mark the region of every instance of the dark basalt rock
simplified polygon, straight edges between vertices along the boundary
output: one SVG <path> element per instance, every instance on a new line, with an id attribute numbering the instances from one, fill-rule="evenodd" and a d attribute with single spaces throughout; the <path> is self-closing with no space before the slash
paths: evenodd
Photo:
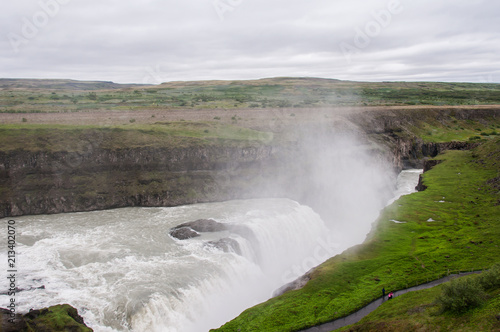
<path id="1" fill-rule="evenodd" d="M 227 225 L 216 221 L 212 219 L 200 219 L 195 221 L 184 223 L 173 228 L 174 229 L 176 229 L 186 227 L 190 228 L 195 231 L 200 232 L 216 232 L 223 231 L 228 229 Z"/>
<path id="2" fill-rule="evenodd" d="M 442 160 L 425 160 L 424 162 L 424 166 L 423 171 L 424 173 L 428 171 L 434 167 L 442 162 Z M 422 174 L 421 176 L 420 174 L 418 183 L 415 189 L 420 192 L 420 191 L 424 191 L 428 188 L 427 187 L 423 182 Z"/>
<path id="3" fill-rule="evenodd" d="M 171 229 L 169 233 L 172 237 L 182 240 L 200 236 L 199 232 L 217 232 L 227 230 L 230 228 L 225 224 L 221 223 L 211 219 L 200 219 L 198 220 L 181 224 Z"/>
<path id="4" fill-rule="evenodd" d="M 169 234 L 173 237 L 180 240 L 185 240 L 190 238 L 199 237 L 200 235 L 199 233 L 188 227 L 183 227 L 179 228 L 175 228 L 170 230 Z"/>
<path id="5" fill-rule="evenodd" d="M 424 185 L 422 175 L 419 175 L 419 180 L 417 186 L 416 185 L 415 190 L 420 191 L 418 192 L 424 191 L 428 188 L 426 187 L 428 186 Z"/>
<path id="6" fill-rule="evenodd" d="M 8 309 L 0 308 L 0 321 L 1 331 L 4 332 L 8 332 L 25 331 L 27 327 L 26 323 L 23 318 L 21 314 L 17 314 L 13 317 L 12 318 L 11 313 Z"/>

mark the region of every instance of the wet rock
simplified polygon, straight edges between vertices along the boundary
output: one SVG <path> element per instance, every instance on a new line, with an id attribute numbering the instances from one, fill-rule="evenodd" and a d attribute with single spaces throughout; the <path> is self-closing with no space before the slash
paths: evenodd
<path id="1" fill-rule="evenodd" d="M 173 230 L 175 229 L 187 227 L 190 228 L 195 231 L 200 232 L 217 232 L 227 230 L 228 228 L 226 224 L 218 222 L 212 219 L 200 219 L 195 221 L 184 223 L 173 228 Z"/>
<path id="2" fill-rule="evenodd" d="M 0 308 L 0 325 L 2 328 L 1 332 L 2 331 L 9 332 L 19 331 L 23 331 L 27 328 L 26 323 L 20 314 L 16 314 L 12 316 L 11 317 L 11 313 L 8 309 Z"/>
<path id="3" fill-rule="evenodd" d="M 423 171 L 424 173 L 428 171 L 434 167 L 435 166 L 442 162 L 442 160 L 425 160 L 424 163 L 424 167 Z M 420 191 L 424 191 L 428 188 L 427 187 L 423 182 L 422 174 L 421 176 L 420 174 L 418 183 L 415 189 L 420 192 Z"/>
<path id="4" fill-rule="evenodd" d="M 252 230 L 244 225 L 231 224 L 218 222 L 212 219 L 200 219 L 198 220 L 184 223 L 170 229 L 169 234 L 176 239 L 183 240 L 200 236 L 200 233 L 207 233 L 227 231 L 238 235 L 245 238 L 251 242 L 256 242 L 257 240 Z M 211 241 L 206 243 L 225 251 L 232 247 L 232 251 L 241 254 L 241 248 L 236 240 L 228 238 L 225 238 L 218 241 Z"/>
<path id="5" fill-rule="evenodd" d="M 418 192 L 422 191 L 425 191 L 427 188 L 427 186 L 423 184 L 423 179 L 421 174 L 419 177 L 419 180 L 417 186 L 416 185 L 415 190 L 420 191 Z"/>
<path id="6" fill-rule="evenodd" d="M 218 222 L 212 219 L 200 219 L 195 221 L 183 223 L 171 229 L 169 233 L 172 237 L 182 240 L 200 236 L 199 232 L 218 232 L 230 229 L 226 224 Z"/>
<path id="7" fill-rule="evenodd" d="M 200 234 L 192 229 L 188 227 L 181 227 L 179 228 L 174 228 L 170 230 L 169 234 L 173 237 L 180 240 L 184 240 L 200 236 Z"/>

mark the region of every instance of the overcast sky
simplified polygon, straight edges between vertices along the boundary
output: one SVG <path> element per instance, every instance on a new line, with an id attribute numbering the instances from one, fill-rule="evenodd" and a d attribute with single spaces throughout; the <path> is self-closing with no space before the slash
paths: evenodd
<path id="1" fill-rule="evenodd" d="M 68 78 L 82 80 L 102 80 L 123 83 L 160 83 L 166 81 L 220 79 L 251 79 L 281 76 L 301 76 L 370 81 L 441 81 L 500 82 L 500 0 L 242 0 L 18 0 L 4 1 L 0 15 L 0 78 Z"/>

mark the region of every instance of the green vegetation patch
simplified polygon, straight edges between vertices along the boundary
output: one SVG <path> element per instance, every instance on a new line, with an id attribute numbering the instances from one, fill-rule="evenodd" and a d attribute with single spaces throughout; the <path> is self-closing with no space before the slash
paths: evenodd
<path id="1" fill-rule="evenodd" d="M 500 119 L 491 118 L 489 119 L 476 120 L 466 119 L 457 119 L 452 116 L 451 117 L 438 119 L 427 118 L 418 122 L 415 126 L 411 126 L 410 131 L 427 142 L 433 142 L 438 143 L 456 141 L 479 141 L 498 137 L 500 130 Z"/>
<path id="2" fill-rule="evenodd" d="M 58 305 L 48 308 L 40 310 L 35 310 L 23 316 L 27 326 L 23 331 L 27 332 L 36 331 L 60 331 L 89 332 L 93 330 L 85 326 L 82 318 L 78 314 L 76 309 L 67 304 L 62 305 Z"/>
<path id="3" fill-rule="evenodd" d="M 171 135 L 176 136 L 194 137 L 198 138 L 207 139 L 235 140 L 244 141 L 260 141 L 266 143 L 270 143 L 273 138 L 273 134 L 269 132 L 262 132 L 247 128 L 232 125 L 222 124 L 215 122 L 169 122 L 163 123 L 159 122 L 154 125 L 145 127 L 156 132 L 166 132 Z"/>
<path id="4" fill-rule="evenodd" d="M 8 151 L 20 149 L 31 151 L 53 151 L 86 152 L 97 147 L 109 149 L 143 147 L 147 146 L 176 148 L 195 144 L 199 146 L 210 144 L 269 144 L 273 139 L 273 134 L 233 125 L 214 122 L 169 122 L 167 123 L 158 123 L 151 125 L 139 125 L 133 124 L 121 126 L 100 127 L 96 126 L 44 125 L 17 124 L 13 125 L 0 125 L 0 151 Z"/>
<path id="5" fill-rule="evenodd" d="M 381 296 L 382 287 L 387 291 L 402 289 L 436 279 L 453 272 L 477 270 L 491 267 L 500 258 L 500 192 L 498 188 L 500 138 L 494 138 L 473 151 L 450 151 L 437 157 L 443 162 L 424 174 L 425 191 L 402 197 L 382 212 L 374 229 L 363 244 L 352 248 L 320 265 L 312 275 L 312 280 L 301 290 L 291 291 L 247 310 L 235 319 L 216 331 L 294 331 L 336 319 L 352 313 Z"/>
<path id="6" fill-rule="evenodd" d="M 452 105 L 477 105 L 500 104 L 500 84 L 409 82 L 357 82 L 312 78 L 271 78 L 267 79 L 244 81 L 218 81 L 170 82 L 155 86 L 127 85 L 120 85 L 107 82 L 71 82 L 52 80 L 0 80 L 0 113 L 43 113 L 74 112 L 89 110 L 123 110 L 183 108 L 200 109 L 270 108 L 352 106 L 431 105 L 435 106 Z"/>

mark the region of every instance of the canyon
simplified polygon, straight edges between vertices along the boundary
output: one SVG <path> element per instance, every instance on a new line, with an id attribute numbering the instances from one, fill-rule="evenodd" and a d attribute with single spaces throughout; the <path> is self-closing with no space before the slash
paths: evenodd
<path id="1" fill-rule="evenodd" d="M 476 141 L 428 142 L 419 137 L 416 131 L 430 121 L 445 123 L 452 121 L 485 124 L 499 121 L 500 108 L 493 107 L 459 108 L 371 109 L 344 110 L 327 119 L 316 114 L 305 123 L 298 123 L 285 119 L 277 126 L 256 126 L 252 123 L 252 129 L 272 135 L 273 139 L 191 139 L 181 143 L 168 136 L 159 140 L 140 131 L 129 130 L 141 140 L 134 146 L 124 146 L 113 130 L 95 128 L 83 129 L 61 148 L 51 141 L 51 131 L 34 130 L 32 139 L 37 142 L 33 147 L 19 146 L 0 149 L 0 217 L 98 210 L 130 206 L 174 206 L 204 202 L 222 201 L 241 198 L 284 197 L 315 207 L 315 201 L 321 194 L 308 179 L 311 160 L 321 155 L 321 150 L 311 152 L 311 142 L 328 141 L 340 136 L 356 137 L 357 145 L 351 149 L 367 152 L 379 162 L 392 167 L 395 173 L 407 168 L 422 168 L 425 158 L 432 157 L 445 150 L 454 149 L 462 150 L 478 146 Z M 300 116 L 307 116 L 308 110 L 293 110 Z M 274 124 L 271 118 L 260 123 Z M 295 185 L 297 177 L 301 179 L 301 186 Z M 247 116 L 251 116 L 253 110 L 247 110 Z M 65 137 L 63 130 L 58 137 Z"/>

